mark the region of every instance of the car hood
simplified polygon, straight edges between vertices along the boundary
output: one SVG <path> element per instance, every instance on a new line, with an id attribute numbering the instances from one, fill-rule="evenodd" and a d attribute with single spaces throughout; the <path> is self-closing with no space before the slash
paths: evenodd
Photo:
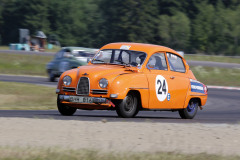
<path id="1" fill-rule="evenodd" d="M 93 79 L 97 79 L 106 78 L 110 79 L 114 78 L 119 75 L 124 74 L 129 74 L 137 72 L 137 69 L 134 67 L 127 67 L 119 65 L 86 65 L 88 66 L 84 66 L 78 67 L 78 78 L 85 76 Z"/>
<path id="2" fill-rule="evenodd" d="M 62 74 L 58 84 L 58 88 L 62 83 L 62 81 L 63 77 L 68 75 L 72 77 L 73 81 L 71 85 L 68 87 L 76 87 L 79 81 L 80 77 L 85 77 L 89 78 L 90 84 L 91 84 L 91 88 L 96 89 L 102 89 L 100 88 L 99 88 L 98 83 L 101 78 L 104 78 L 108 80 L 109 84 L 111 84 L 115 79 L 117 77 L 121 75 L 131 74 L 135 74 L 140 71 L 135 67 L 127 67 L 119 65 L 111 65 L 105 64 L 107 65 L 100 64 L 96 64 L 98 65 L 93 65 L 81 66 L 75 69 L 69 70 L 65 72 Z"/>

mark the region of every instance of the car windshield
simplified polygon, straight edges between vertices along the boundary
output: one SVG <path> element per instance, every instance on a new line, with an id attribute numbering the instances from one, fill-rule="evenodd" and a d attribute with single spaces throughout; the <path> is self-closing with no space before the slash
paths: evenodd
<path id="1" fill-rule="evenodd" d="M 78 51 L 79 50 L 75 50 L 73 51 L 72 52 L 73 56 L 76 57 L 93 57 L 94 55 L 94 53 L 87 51 L 82 50 Z"/>
<path id="2" fill-rule="evenodd" d="M 105 49 L 107 50 L 103 50 L 99 51 L 93 59 L 92 62 L 94 64 L 102 64 L 106 63 L 109 64 L 126 65 L 132 66 L 139 67 L 142 65 L 145 60 L 146 56 L 146 53 L 138 51 L 125 50 L 117 49 Z"/>

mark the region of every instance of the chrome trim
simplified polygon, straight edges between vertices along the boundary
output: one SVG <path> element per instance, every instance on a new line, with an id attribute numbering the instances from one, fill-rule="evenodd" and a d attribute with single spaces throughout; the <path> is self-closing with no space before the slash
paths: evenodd
<path id="1" fill-rule="evenodd" d="M 56 93 L 59 93 L 60 91 L 60 89 L 56 89 Z"/>
<path id="2" fill-rule="evenodd" d="M 110 94 L 110 98 L 117 98 L 119 96 L 116 94 Z"/>
<path id="3" fill-rule="evenodd" d="M 207 94 L 201 93 L 198 94 L 200 95 L 196 94 L 190 94 L 190 96 L 207 96 Z"/>
<path id="4" fill-rule="evenodd" d="M 59 95 L 59 99 L 62 100 L 69 101 L 69 97 L 71 96 L 65 95 Z"/>
<path id="5" fill-rule="evenodd" d="M 128 89 L 150 89 L 148 88 L 140 88 L 136 87 L 132 87 Z"/>
<path id="6" fill-rule="evenodd" d="M 73 87 L 63 87 L 63 91 L 68 92 L 75 92 L 77 90 Z"/>
<path id="7" fill-rule="evenodd" d="M 108 90 L 95 89 L 91 89 L 91 94 L 108 94 Z"/>
<path id="8" fill-rule="evenodd" d="M 80 79 L 83 77 L 80 77 L 78 82 L 76 91 L 76 95 L 85 95 L 87 94 L 78 94 L 78 88 L 80 81 Z M 88 79 L 89 87 L 88 94 L 87 95 L 89 95 L 90 91 L 90 81 L 88 77 L 84 77 Z"/>

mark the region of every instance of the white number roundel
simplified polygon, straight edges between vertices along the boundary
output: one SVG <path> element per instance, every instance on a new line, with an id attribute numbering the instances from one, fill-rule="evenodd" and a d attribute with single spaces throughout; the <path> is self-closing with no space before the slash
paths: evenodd
<path id="1" fill-rule="evenodd" d="M 168 92 L 168 85 L 166 80 L 163 76 L 159 75 L 156 76 L 155 85 L 156 95 L 159 101 L 164 101 L 166 99 Z"/>

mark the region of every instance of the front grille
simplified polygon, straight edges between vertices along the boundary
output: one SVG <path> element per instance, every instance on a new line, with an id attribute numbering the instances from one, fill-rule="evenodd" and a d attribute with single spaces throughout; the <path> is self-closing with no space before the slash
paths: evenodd
<path id="1" fill-rule="evenodd" d="M 108 92 L 108 90 L 102 90 L 96 89 L 92 89 L 91 92 L 93 94 L 107 94 Z"/>
<path id="2" fill-rule="evenodd" d="M 77 92 L 78 95 L 89 95 L 89 90 L 90 86 L 89 83 L 89 79 L 86 77 L 81 77 L 78 83 Z"/>
<path id="3" fill-rule="evenodd" d="M 63 87 L 63 91 L 68 92 L 75 92 L 76 91 L 75 88 L 71 87 Z"/>

